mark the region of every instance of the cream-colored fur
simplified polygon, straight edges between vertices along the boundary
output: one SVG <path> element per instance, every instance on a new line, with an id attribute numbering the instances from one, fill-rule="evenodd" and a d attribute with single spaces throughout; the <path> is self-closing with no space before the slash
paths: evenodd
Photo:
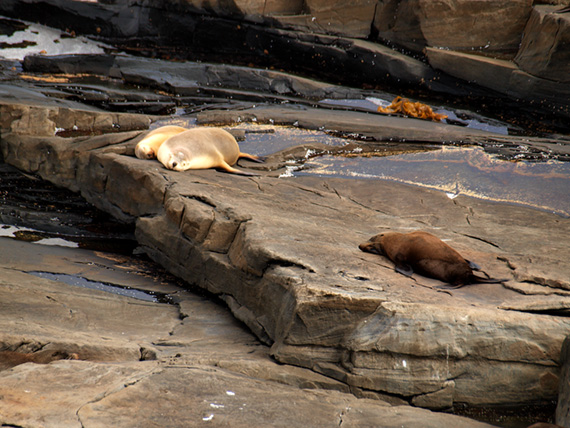
<path id="1" fill-rule="evenodd" d="M 179 171 L 191 169 L 197 169 L 220 168 L 230 172 L 245 175 L 256 175 L 232 168 L 240 157 L 244 157 L 257 160 L 256 156 L 240 152 L 238 144 L 232 134 L 220 128 L 201 127 L 191 129 L 171 137 L 160 146 L 157 156 L 158 160 L 168 169 Z"/>
<path id="2" fill-rule="evenodd" d="M 164 126 L 151 131 L 139 142 L 135 148 L 135 154 L 138 159 L 156 159 L 158 151 L 160 147 L 165 141 L 171 137 L 187 130 L 188 129 L 179 126 L 170 125 Z"/>

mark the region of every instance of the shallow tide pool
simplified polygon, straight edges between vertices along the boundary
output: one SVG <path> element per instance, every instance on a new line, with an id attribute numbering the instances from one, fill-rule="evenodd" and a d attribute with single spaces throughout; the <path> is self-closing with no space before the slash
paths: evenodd
<path id="1" fill-rule="evenodd" d="M 445 147 L 440 150 L 416 153 L 409 153 L 382 157 L 378 156 L 364 157 L 325 156 L 313 158 L 306 162 L 301 170 L 297 171 L 294 175 L 314 175 L 360 179 L 387 179 L 444 191 L 452 199 L 460 194 L 500 202 L 505 202 L 525 205 L 555 213 L 566 217 L 570 216 L 570 163 L 557 161 L 539 162 L 513 162 L 501 160 L 477 147 Z"/>

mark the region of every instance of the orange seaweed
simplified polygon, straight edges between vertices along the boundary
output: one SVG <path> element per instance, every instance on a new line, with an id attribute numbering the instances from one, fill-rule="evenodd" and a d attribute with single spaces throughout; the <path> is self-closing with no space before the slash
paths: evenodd
<path id="1" fill-rule="evenodd" d="M 435 121 L 440 121 L 448 117 L 446 115 L 435 113 L 430 106 L 419 102 L 412 102 L 405 98 L 397 96 L 388 107 L 378 107 L 378 112 L 389 114 L 392 113 L 402 113 L 408 116 L 424 119 L 429 119 Z"/>

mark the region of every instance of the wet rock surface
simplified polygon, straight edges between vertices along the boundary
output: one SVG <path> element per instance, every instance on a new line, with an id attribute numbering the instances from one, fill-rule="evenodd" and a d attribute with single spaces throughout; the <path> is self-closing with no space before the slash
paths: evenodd
<path id="1" fill-rule="evenodd" d="M 561 6 L 534 6 L 530 0 L 520 0 L 509 2 L 491 1 L 475 3 L 461 0 L 438 2 L 411 0 L 379 1 L 362 0 L 348 3 L 314 1 L 296 2 L 275 1 L 267 2 L 176 2 L 154 1 L 130 10 L 124 0 L 96 3 L 67 0 L 52 5 L 39 0 L 11 1 L 0 4 L 0 13 L 17 18 L 41 22 L 71 33 L 89 34 L 134 53 L 167 58 L 202 60 L 245 65 L 253 64 L 306 74 L 356 87 L 378 86 L 440 94 L 446 97 L 464 98 L 487 109 L 491 106 L 499 112 L 522 107 L 535 121 L 554 122 L 562 129 L 567 129 L 568 63 L 565 59 L 565 41 L 568 37 L 567 14 L 560 12 Z M 499 88 L 492 79 L 471 79 L 473 63 L 484 74 L 489 71 L 488 56 L 502 58 L 513 72 L 509 86 Z M 453 53 L 464 52 L 473 54 L 468 62 L 438 62 L 436 66 L 426 59 L 425 48 L 434 48 Z M 474 21 L 473 16 L 485 17 Z M 537 33 L 540 40 L 532 41 Z"/>
<path id="2" fill-rule="evenodd" d="M 139 246 L 171 273 L 221 299 L 243 326 L 217 305 L 176 286 L 144 278 L 135 287 L 170 296 L 170 304 L 134 300 L 63 284 L 55 277 L 28 274 L 34 272 L 64 273 L 116 285 L 133 286 L 133 278 L 122 276 L 125 267 L 137 271 L 126 258 L 86 252 L 76 259 L 62 249 L 45 254 L 26 243 L 9 244 L 14 251 L 3 263 L 4 300 L 15 304 L 3 313 L 3 350 L 28 356 L 42 350 L 66 352 L 70 359 L 43 364 L 21 364 L 1 373 L 2 400 L 4 424 L 31 426 L 42 417 L 51 425 L 105 426 L 111 408 L 122 426 L 137 426 L 128 403 L 137 402 L 144 420 L 156 418 L 160 407 L 171 412 L 156 422 L 168 427 L 195 421 L 243 426 L 282 418 L 284 424 L 324 426 L 340 424 L 398 426 L 486 426 L 478 422 L 416 408 L 447 410 L 517 407 L 526 422 L 537 421 L 536 407 L 550 409 L 558 394 L 562 343 L 569 330 L 570 284 L 567 264 L 569 221 L 564 217 L 515 205 L 499 204 L 386 181 L 297 176 L 286 179 L 288 165 L 305 161 L 308 151 L 366 153 L 427 149 L 439 144 L 478 144 L 509 157 L 522 154 L 539 159 L 568 160 L 568 139 L 564 135 L 518 136 L 496 134 L 463 126 L 375 114 L 366 109 L 334 107 L 326 98 L 362 99 L 383 94 L 341 87 L 276 71 L 198 63 L 176 63 L 111 55 L 83 57 L 29 57 L 23 63 L 3 62 L 0 92 L 2 158 L 6 163 L 76 192 L 97 207 L 132 227 Z M 134 146 L 144 135 L 143 128 L 182 121 L 187 125 L 226 126 L 247 144 L 257 125 L 264 133 L 281 124 L 322 134 L 310 144 L 292 144 L 275 150 L 264 148 L 265 165 L 241 161 L 239 167 L 260 173 L 259 178 L 241 177 L 212 170 L 180 172 L 167 171 L 158 162 L 135 159 Z M 482 267 L 491 276 L 509 279 L 504 285 L 480 284 L 454 290 L 437 281 L 415 275 L 411 279 L 398 274 L 387 259 L 358 251 L 358 244 L 383 230 L 417 230 L 431 231 Z M 49 383 L 52 394 L 48 411 L 41 400 Z M 149 114 L 176 111 L 190 114 L 158 118 Z M 354 137 L 347 144 L 327 141 L 334 136 Z M 98 386 L 68 388 L 89 379 Z M 266 405 L 269 393 L 277 399 Z"/>

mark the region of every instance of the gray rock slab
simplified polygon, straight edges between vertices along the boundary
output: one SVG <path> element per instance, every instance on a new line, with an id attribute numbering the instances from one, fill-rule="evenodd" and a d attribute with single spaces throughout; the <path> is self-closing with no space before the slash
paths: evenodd
<path id="1" fill-rule="evenodd" d="M 297 106 L 290 108 L 268 105 L 262 105 L 255 108 L 245 108 L 238 111 L 214 110 L 197 114 L 197 123 L 201 125 L 231 125 L 246 122 L 265 124 L 277 124 L 315 130 L 322 130 L 347 136 L 360 135 L 382 142 L 395 142 L 413 144 L 423 143 L 444 144 L 478 144 L 491 146 L 494 153 L 520 154 L 519 150 L 525 147 L 537 153 L 542 153 L 546 156 L 560 156 L 565 159 L 570 153 L 570 144 L 566 138 L 556 139 L 529 137 L 506 136 L 481 130 L 417 119 L 369 113 L 318 109 L 304 106 Z"/>
<path id="2" fill-rule="evenodd" d="M 283 377 L 291 382 L 325 385 L 366 395 L 396 396 L 423 407 L 448 408 L 458 403 L 473 405 L 520 405 L 538 400 L 549 401 L 556 395 L 561 343 L 570 324 L 564 314 L 568 307 L 569 272 L 566 264 L 568 221 L 557 216 L 519 207 L 491 203 L 460 196 L 452 200 L 442 193 L 395 183 L 309 177 L 281 179 L 278 172 L 259 169 L 260 177 L 240 177 L 211 170 L 180 173 L 166 170 L 158 162 L 138 160 L 133 155 L 134 144 L 144 135 L 135 131 L 69 138 L 57 137 L 40 126 L 31 136 L 25 126 L 15 127 L 8 121 L 0 143 L 4 159 L 11 164 L 79 192 L 90 202 L 125 221 L 136 222 L 136 236 L 151 257 L 180 277 L 223 298 L 235 317 L 247 325 L 279 361 L 306 368 L 335 381 L 305 380 L 296 373 Z M 437 234 L 494 277 L 509 279 L 508 286 L 479 285 L 456 290 L 446 289 L 444 284 L 418 276 L 411 279 L 398 275 L 388 260 L 358 251 L 358 244 L 382 230 L 423 230 Z M 424 121 L 360 113 L 264 106 L 239 112 L 214 112 L 197 118 L 202 123 L 226 123 L 251 120 L 297 124 L 306 127 L 351 131 L 387 140 L 398 131 L 412 140 L 482 139 L 500 138 L 486 133 Z M 162 336 L 151 339 L 153 349 L 162 344 L 173 351 L 194 341 L 187 338 Z M 105 132 L 110 114 L 94 112 L 93 133 Z M 3 103 L 4 112 L 24 112 L 26 105 Z M 239 370 L 221 354 L 218 363 Z M 149 117 L 132 115 L 132 123 L 144 123 Z M 249 362 L 238 365 L 245 374 L 253 371 Z M 402 341 L 394 340 L 393 334 L 402 326 Z M 133 337 L 138 337 L 137 323 L 132 321 Z M 50 104 L 40 113 L 49 118 Z M 51 284 L 45 279 L 34 279 L 34 283 Z M 148 347 L 135 345 L 138 354 Z M 270 371 L 271 380 L 281 376 Z M 30 116 L 23 123 L 36 123 Z"/>
<path id="3" fill-rule="evenodd" d="M 519 51 L 515 60 L 522 70 L 540 78 L 566 83 L 570 82 L 570 55 L 568 47 L 570 40 L 570 17 L 568 13 L 557 13 L 561 6 L 538 6 L 533 8 L 533 11 L 527 24 Z"/>
<path id="4" fill-rule="evenodd" d="M 564 115 L 570 114 L 567 106 L 564 102 L 570 95 L 570 90 L 566 84 L 557 82 L 550 78 L 542 78 L 539 73 L 530 74 L 525 70 L 519 68 L 515 62 L 477 55 L 434 48 L 427 48 L 426 52 L 431 66 L 458 78 L 475 83 L 511 97 L 526 99 L 531 99 L 546 105 Z"/>
<path id="5" fill-rule="evenodd" d="M 205 368 L 197 366 L 185 369 L 168 368 L 95 403 L 86 405 L 77 413 L 84 427 L 102 427 L 111 424 L 127 427 L 139 426 L 141 420 L 164 427 L 191 426 L 207 423 L 212 426 L 250 427 L 266 423 L 271 426 L 284 427 L 294 426 L 323 427 L 344 425 L 351 426 L 372 426 L 399 427 L 403 425 L 413 427 L 483 427 L 488 425 L 449 415 L 444 421 L 439 416 L 421 409 L 406 407 L 391 407 L 374 400 L 357 399 L 349 395 L 332 392 L 299 390 L 294 388 L 267 384 L 215 368 Z M 134 421 L 129 403 L 134 402 L 142 404 Z"/>
<path id="6" fill-rule="evenodd" d="M 35 427 L 142 426 L 177 426 L 207 422 L 216 426 L 255 426 L 280 424 L 322 426 L 332 425 L 341 419 L 353 426 L 375 425 L 381 421 L 392 424 L 405 423 L 410 426 L 445 426 L 484 427 L 488 425 L 455 416 L 434 413 L 407 406 L 391 406 L 387 401 L 359 399 L 349 392 L 347 385 L 306 369 L 276 363 L 269 358 L 267 347 L 261 344 L 235 320 L 225 307 L 154 278 L 131 260 L 111 254 L 60 247 L 50 247 L 0 238 L 2 255 L 11 254 L 0 262 L 1 293 L 0 344 L 0 424 L 8 426 Z M 25 272 L 32 268 L 36 270 L 74 273 L 96 280 L 104 277 L 110 283 L 170 293 L 176 304 L 153 303 L 31 276 Z M 51 349 L 73 353 L 73 359 L 56 361 L 47 364 L 25 363 L 8 369 L 4 367 L 12 352 L 32 356 Z"/>
<path id="7" fill-rule="evenodd" d="M 174 53 L 185 58 L 221 58 L 243 64 L 249 62 L 299 73 L 309 73 L 334 82 L 341 81 L 352 86 L 383 86 L 401 89 L 418 87 L 450 96 L 477 97 L 501 101 L 491 89 L 498 85 L 491 80 L 483 79 L 483 86 L 472 85 L 470 80 L 459 81 L 419 60 L 389 47 L 402 46 L 419 54 L 426 47 L 506 55 L 510 59 L 516 54 L 524 33 L 526 37 L 518 59 L 524 74 L 511 84 L 514 91 L 507 93 L 509 100 L 523 100 L 535 112 L 539 110 L 554 116 L 568 117 L 565 100 L 556 97 L 556 91 L 565 91 L 566 67 L 565 46 L 567 34 L 564 14 L 547 14 L 543 21 L 541 9 L 537 8 L 529 21 L 533 7 L 531 0 L 473 2 L 461 0 L 439 3 L 417 0 L 376 2 L 368 0 L 353 1 L 349 3 L 313 0 L 302 3 L 297 1 L 286 4 L 280 1 L 208 2 L 207 6 L 198 1 L 171 4 L 159 1 L 125 12 L 126 1 L 110 4 L 62 0 L 55 4 L 46 5 L 42 19 L 62 29 L 73 27 L 131 50 L 153 55 L 158 51 L 169 57 Z M 39 0 L 28 0 L 26 4 L 11 0 L 0 4 L 0 12 L 19 18 L 38 19 L 36 10 L 44 4 Z M 535 96 L 546 90 L 554 106 L 538 104 Z M 160 115 L 174 106 L 154 104 L 147 109 Z M 106 69 L 105 65 L 98 64 L 92 70 Z M 189 38 L 178 37 L 188 32 L 194 36 Z M 279 78 L 277 87 L 284 87 Z M 110 68 L 115 76 L 118 69 Z M 548 84 L 551 79 L 559 84 Z M 536 81 L 528 76 L 542 78 Z M 28 4 L 40 6 L 27 8 Z M 473 20 L 473 16 L 485 17 Z"/>
<path id="8" fill-rule="evenodd" d="M 138 381 L 156 370 L 157 362 L 110 364 L 102 364 L 80 361 L 62 361 L 47 365 L 25 364 L 0 374 L 1 383 L 0 392 L 3 398 L 0 402 L 0 421 L 3 425 L 27 427 L 79 427 L 84 426 L 76 413 L 88 403 L 100 401 L 103 397 Z"/>
<path id="9" fill-rule="evenodd" d="M 382 230 L 426 229 L 448 240 L 470 260 L 476 260 L 491 276 L 508 278 L 517 284 L 518 265 L 531 270 L 534 277 L 564 282 L 568 275 L 561 260 L 568 251 L 564 231 L 569 224 L 555 216 L 523 208 L 492 204 L 461 197 L 451 200 L 441 193 L 391 183 L 312 178 L 280 179 L 267 176 L 253 179 L 208 171 L 178 173 L 165 170 L 154 161 L 143 161 L 100 148 L 82 156 L 80 144 L 75 159 L 82 164 L 81 173 L 70 178 L 88 199 L 106 209 L 120 211 L 137 220 L 137 238 L 151 256 L 179 276 L 214 293 L 224 295 L 235 315 L 264 341 L 273 344 L 272 353 L 278 360 L 307 367 L 355 387 L 403 396 L 437 407 L 451 406 L 455 401 L 480 405 L 535 401 L 539 397 L 547 400 L 556 395 L 559 349 L 569 324 L 566 318 L 497 309 L 497 305 L 532 302 L 533 297 L 500 286 L 481 285 L 450 291 L 437 282 L 418 277 L 411 281 L 393 271 L 389 261 L 359 252 L 357 245 Z M 486 376 L 491 367 L 497 375 L 518 373 L 519 383 L 505 382 Z M 400 324 L 410 336 L 399 334 L 399 342 L 392 339 Z M 556 310 L 565 298 L 557 296 L 549 308 Z M 64 140 L 49 148 L 56 153 L 65 148 Z M 545 254 L 540 242 L 546 242 L 556 250 Z M 66 168 L 66 163 L 53 162 L 52 167 Z M 520 247 L 525 247 L 525 257 L 519 257 Z M 437 339 L 422 332 L 433 331 Z M 14 140 L 4 139 L 9 148 Z"/>
<path id="10" fill-rule="evenodd" d="M 0 128 L 4 130 L 9 129 L 21 134 L 32 135 L 54 135 L 63 130 L 87 133 L 91 135 L 97 132 L 115 132 L 119 130 L 147 129 L 150 123 L 149 118 L 143 115 L 137 115 L 125 113 L 110 113 L 75 102 L 45 96 L 32 87 L 27 86 L 21 87 L 3 83 L 0 87 L 0 96 L 2 100 L 0 107 Z"/>

